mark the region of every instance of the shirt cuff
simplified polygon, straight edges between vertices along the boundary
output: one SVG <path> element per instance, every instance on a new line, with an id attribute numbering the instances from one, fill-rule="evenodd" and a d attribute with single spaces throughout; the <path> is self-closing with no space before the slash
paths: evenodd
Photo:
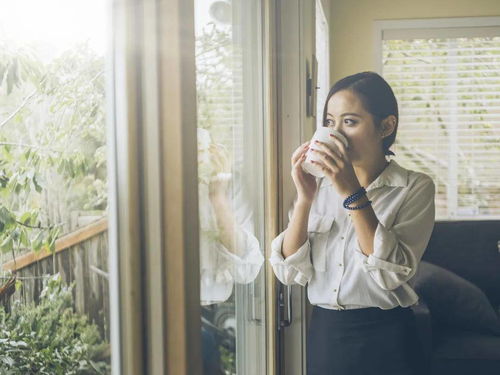
<path id="1" fill-rule="evenodd" d="M 411 273 L 412 268 L 398 263 L 397 262 L 387 261 L 390 256 L 395 254 L 395 251 L 398 246 L 398 241 L 395 234 L 388 230 L 379 222 L 376 229 L 374 239 L 374 252 L 367 256 L 363 252 L 362 254 L 366 256 L 363 260 L 363 268 L 365 272 L 380 269 L 391 272 L 407 275 Z M 361 248 L 357 239 L 358 246 L 360 250 Z"/>
<path id="2" fill-rule="evenodd" d="M 271 242 L 271 255 L 269 260 L 278 279 L 285 285 L 290 285 L 295 283 L 304 286 L 311 279 L 313 271 L 310 259 L 310 243 L 308 238 L 300 248 L 293 254 L 284 259 L 282 253 L 282 248 L 285 232 L 284 230 Z"/>
<path id="3" fill-rule="evenodd" d="M 221 244 L 219 250 L 224 257 L 235 264 L 251 264 L 262 265 L 264 259 L 258 241 L 253 234 L 242 228 L 239 228 L 235 233 L 235 244 L 238 254 L 234 253 L 230 251 L 224 246 Z M 241 257 L 239 254 L 243 254 Z"/>
<path id="4" fill-rule="evenodd" d="M 219 253 L 225 258 L 227 262 L 225 270 L 220 270 L 225 276 L 226 280 L 229 272 L 237 283 L 246 284 L 254 281 L 257 276 L 264 261 L 260 246 L 258 241 L 253 234 L 242 228 L 240 228 L 235 232 L 236 240 L 236 249 L 238 249 L 238 253 L 243 253 L 243 257 L 229 251 L 226 247 L 221 244 L 218 248 Z"/>

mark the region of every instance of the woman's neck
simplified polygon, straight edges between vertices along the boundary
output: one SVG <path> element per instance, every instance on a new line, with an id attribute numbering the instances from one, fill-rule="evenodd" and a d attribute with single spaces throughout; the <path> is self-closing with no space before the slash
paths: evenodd
<path id="1" fill-rule="evenodd" d="M 389 163 L 385 157 L 376 159 L 371 162 L 364 163 L 363 165 L 353 166 L 357 177 L 361 185 L 366 188 L 382 173 Z"/>

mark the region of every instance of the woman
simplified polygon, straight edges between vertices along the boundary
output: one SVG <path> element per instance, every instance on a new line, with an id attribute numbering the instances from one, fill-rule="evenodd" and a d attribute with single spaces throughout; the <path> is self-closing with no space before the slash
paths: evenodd
<path id="1" fill-rule="evenodd" d="M 202 354 L 204 375 L 217 375 L 224 374 L 219 347 L 228 346 L 222 342 L 226 340 L 233 341 L 234 337 L 225 330 L 213 324 L 212 319 L 213 314 L 218 308 L 214 305 L 222 304 L 232 297 L 234 283 L 249 284 L 255 280 L 264 261 L 260 245 L 253 232 L 253 219 L 252 212 L 245 196 L 238 168 L 232 172 L 230 154 L 222 144 L 213 142 L 209 131 L 198 127 L 198 160 L 200 227 L 200 302 L 202 306 Z"/>
<path id="2" fill-rule="evenodd" d="M 333 86 L 327 97 L 323 117 L 323 124 L 342 133 L 349 142 L 347 148 L 332 135 L 338 150 L 323 143 L 301 145 L 292 155 L 292 175 L 297 193 L 287 229 L 272 241 L 272 253 L 270 261 L 279 280 L 286 285 L 295 284 L 308 285 L 308 296 L 313 308 L 308 334 L 307 361 L 308 375 L 405 374 L 421 374 L 422 352 L 417 335 L 414 316 L 410 307 L 419 300 L 412 287 L 412 279 L 428 243 L 434 225 L 435 211 L 434 201 L 435 189 L 432 179 L 425 174 L 403 168 L 394 160 L 387 160 L 386 155 L 395 155 L 389 149 L 395 140 L 398 123 L 398 107 L 393 91 L 382 77 L 372 72 L 362 72 L 342 79 Z M 325 177 L 318 179 L 304 172 L 300 166 L 309 147 L 318 155 Z"/>
<path id="3" fill-rule="evenodd" d="M 199 189 L 200 231 L 200 288 L 201 306 L 210 305 L 224 302 L 229 299 L 232 293 L 234 283 L 245 284 L 251 283 L 256 279 L 264 260 L 259 242 L 252 232 L 252 214 L 248 204 L 243 196 L 243 189 L 238 179 L 231 172 L 231 164 L 229 154 L 223 145 L 213 142 L 208 130 L 198 127 Z M 231 190 L 230 186 L 232 181 L 236 182 Z"/>

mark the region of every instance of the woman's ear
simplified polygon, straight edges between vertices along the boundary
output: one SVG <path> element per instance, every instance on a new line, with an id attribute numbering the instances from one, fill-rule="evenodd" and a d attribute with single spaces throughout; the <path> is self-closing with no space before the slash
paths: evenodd
<path id="1" fill-rule="evenodd" d="M 388 136 L 393 133 L 396 127 L 397 121 L 397 120 L 396 116 L 392 115 L 391 115 L 387 117 L 382 121 L 381 132 L 381 137 L 384 138 Z"/>

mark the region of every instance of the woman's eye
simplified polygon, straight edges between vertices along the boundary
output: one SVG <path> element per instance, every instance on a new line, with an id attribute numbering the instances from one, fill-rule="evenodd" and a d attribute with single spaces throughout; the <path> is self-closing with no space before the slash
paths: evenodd
<path id="1" fill-rule="evenodd" d="M 325 122 L 326 127 L 327 126 L 329 126 L 333 125 L 333 121 L 331 119 L 327 119 Z"/>
<path id="2" fill-rule="evenodd" d="M 349 125 L 353 125 L 357 122 L 355 120 L 349 119 L 344 119 L 345 123 Z"/>

